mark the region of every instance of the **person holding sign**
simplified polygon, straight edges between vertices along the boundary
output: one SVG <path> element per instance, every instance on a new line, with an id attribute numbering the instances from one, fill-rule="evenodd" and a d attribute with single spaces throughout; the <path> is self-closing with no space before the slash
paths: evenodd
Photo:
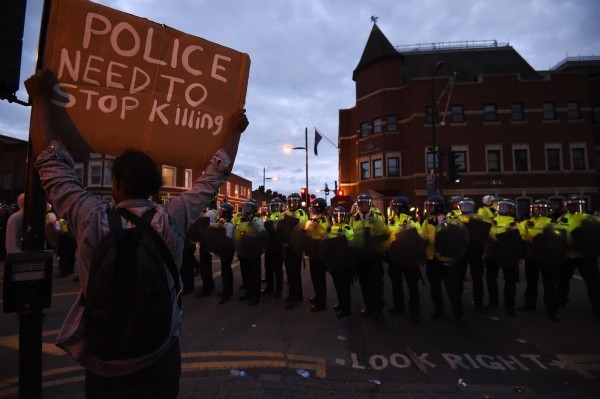
<path id="1" fill-rule="evenodd" d="M 172 308 L 171 322 L 167 339 L 156 350 L 134 357 L 115 360 L 100 357 L 88 338 L 83 321 L 92 258 L 101 239 L 109 234 L 108 202 L 100 200 L 82 188 L 76 177 L 73 158 L 61 141 L 62 126 L 56 123 L 57 107 L 52 103 L 56 77 L 48 70 L 41 70 L 27 80 L 25 85 L 33 103 L 30 139 L 42 185 L 60 217 L 64 217 L 77 240 L 79 250 L 77 254 L 81 287 L 79 295 L 68 314 L 57 339 L 57 345 L 65 350 L 86 369 L 85 389 L 87 398 L 148 397 L 176 398 L 179 390 L 179 379 L 181 372 L 181 355 L 179 341 L 182 329 L 181 313 L 175 295 L 168 307 Z M 202 175 L 196 180 L 191 188 L 162 207 L 148 200 L 149 195 L 156 195 L 162 183 L 162 179 L 153 160 L 143 152 L 129 150 L 114 160 L 112 178 L 112 189 L 116 207 L 122 215 L 145 215 L 148 210 L 155 211 L 147 229 L 154 230 L 166 245 L 177 269 L 181 269 L 184 241 L 187 232 L 229 176 L 237 151 L 241 134 L 249 124 L 243 109 L 234 114 L 225 143 L 214 155 Z M 133 226 L 122 216 L 120 221 L 124 230 Z M 172 291 L 178 284 L 171 278 L 167 279 Z"/>

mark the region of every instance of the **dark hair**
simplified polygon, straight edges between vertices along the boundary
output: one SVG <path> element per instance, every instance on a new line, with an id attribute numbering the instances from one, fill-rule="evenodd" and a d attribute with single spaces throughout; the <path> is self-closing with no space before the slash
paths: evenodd
<path id="1" fill-rule="evenodd" d="M 146 154 L 140 151 L 126 150 L 123 154 L 116 158 L 112 166 L 112 175 L 115 180 L 122 185 L 124 193 L 131 198 L 147 198 L 158 193 L 163 183 L 162 178 L 154 161 Z"/>

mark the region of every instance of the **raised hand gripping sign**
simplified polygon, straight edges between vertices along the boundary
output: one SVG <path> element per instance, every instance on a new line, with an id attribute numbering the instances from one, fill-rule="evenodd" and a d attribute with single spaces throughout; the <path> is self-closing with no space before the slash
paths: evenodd
<path id="1" fill-rule="evenodd" d="M 44 66 L 53 71 L 59 82 L 54 91 L 53 104 L 64 109 L 90 150 L 98 153 L 118 155 L 125 149 L 143 150 L 158 163 L 191 168 L 204 168 L 216 150 L 222 146 L 233 114 L 244 106 L 249 72 L 250 59 L 248 55 L 148 20 L 84 0 L 53 0 L 44 50 Z M 67 146 L 81 146 L 66 139 Z"/>

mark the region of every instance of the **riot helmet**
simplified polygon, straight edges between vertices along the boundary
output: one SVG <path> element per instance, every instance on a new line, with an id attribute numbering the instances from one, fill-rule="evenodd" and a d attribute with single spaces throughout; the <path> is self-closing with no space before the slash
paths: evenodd
<path id="1" fill-rule="evenodd" d="M 360 193 L 356 199 L 356 203 L 357 203 L 359 208 L 366 205 L 368 209 L 369 207 L 370 209 L 372 202 L 373 204 L 373 197 L 370 195 L 366 193 Z"/>
<path id="2" fill-rule="evenodd" d="M 334 208 L 332 218 L 335 224 L 342 224 L 346 222 L 347 213 L 345 209 L 341 206 L 337 206 L 339 207 Z"/>
<path id="3" fill-rule="evenodd" d="M 451 210 L 452 209 L 459 209 L 459 203 L 463 198 L 462 196 L 458 195 L 452 195 L 449 200 Z"/>
<path id="4" fill-rule="evenodd" d="M 489 194 L 491 195 L 485 195 L 482 199 L 482 203 L 487 206 L 492 207 L 493 207 L 494 203 L 498 200 L 496 196 Z"/>
<path id="5" fill-rule="evenodd" d="M 269 206 L 269 210 L 271 213 L 280 212 L 283 210 L 283 203 L 281 199 L 277 197 L 274 197 L 270 202 Z"/>
<path id="6" fill-rule="evenodd" d="M 585 201 L 581 195 L 575 194 L 570 194 L 565 199 L 564 204 L 566 208 L 569 213 L 583 213 L 584 209 Z"/>
<path id="7" fill-rule="evenodd" d="M 544 216 L 548 216 L 550 209 L 550 203 L 548 200 L 544 199 L 536 199 L 530 206 L 530 214 L 534 217 Z"/>
<path id="8" fill-rule="evenodd" d="M 300 194 L 296 193 L 291 193 L 287 198 L 287 200 L 288 206 L 291 211 L 296 211 L 299 207 L 300 209 L 301 202 L 301 198 Z"/>
<path id="9" fill-rule="evenodd" d="M 458 206 L 460 210 L 461 214 L 474 214 L 475 212 L 475 204 L 474 200 L 468 197 L 464 197 L 458 202 Z"/>
<path id="10" fill-rule="evenodd" d="M 226 219 L 230 219 L 233 218 L 233 207 L 231 204 L 227 203 L 223 203 L 220 208 L 220 212 L 219 214 L 220 218 Z"/>
<path id="11" fill-rule="evenodd" d="M 504 216 L 513 216 L 514 214 L 515 208 L 515 204 L 513 200 L 509 198 L 503 198 L 499 200 L 498 201 L 498 214 Z"/>
<path id="12" fill-rule="evenodd" d="M 310 210 L 313 215 L 321 215 L 326 213 L 327 207 L 326 200 L 322 198 L 315 198 L 311 203 L 311 205 Z"/>
<path id="13" fill-rule="evenodd" d="M 439 195 L 433 195 L 428 197 L 424 203 L 425 208 L 425 212 L 429 215 L 434 214 L 439 214 L 444 212 L 445 206 L 445 201 L 443 197 Z"/>
<path id="14" fill-rule="evenodd" d="M 253 199 L 247 199 L 242 205 L 242 212 L 246 215 L 250 215 L 256 213 L 257 209 L 258 209 L 257 202 Z"/>

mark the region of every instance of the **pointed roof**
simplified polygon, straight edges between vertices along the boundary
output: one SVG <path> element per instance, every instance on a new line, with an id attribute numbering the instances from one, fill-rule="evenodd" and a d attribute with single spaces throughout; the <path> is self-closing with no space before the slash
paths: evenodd
<path id="1" fill-rule="evenodd" d="M 385 36 L 378 27 L 376 23 L 374 24 L 360 60 L 354 71 L 354 75 L 359 70 L 376 61 L 383 58 L 397 57 L 404 58 L 395 48 Z"/>

